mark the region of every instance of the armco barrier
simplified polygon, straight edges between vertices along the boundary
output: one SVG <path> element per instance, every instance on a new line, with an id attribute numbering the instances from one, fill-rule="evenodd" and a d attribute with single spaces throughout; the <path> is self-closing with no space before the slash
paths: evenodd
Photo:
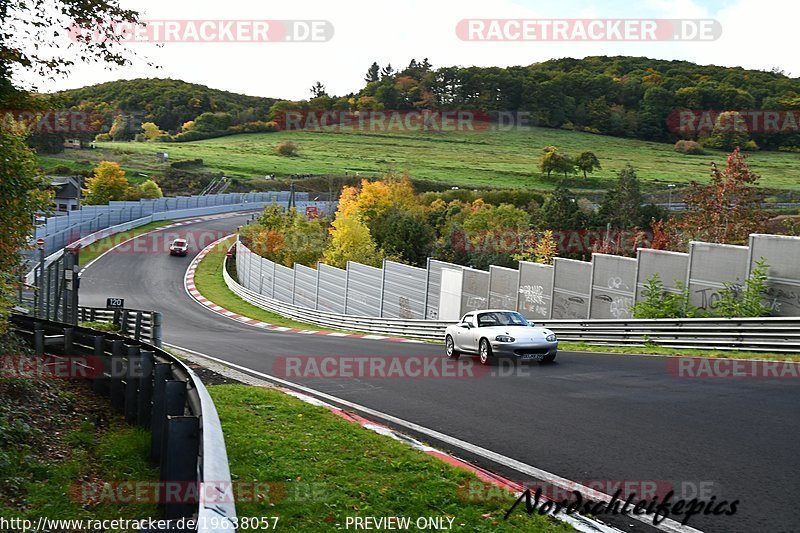
<path id="1" fill-rule="evenodd" d="M 208 533 L 236 531 L 236 510 L 224 439 L 216 408 L 202 382 L 194 372 L 175 357 L 157 347 L 115 334 L 12 314 L 11 322 L 15 331 L 33 345 L 37 356 L 47 353 L 59 358 L 92 357 L 92 361 L 102 361 L 104 370 L 91 373 L 92 387 L 99 393 L 110 396 L 111 403 L 123 411 L 127 421 L 151 429 L 151 458 L 160 465 L 161 481 L 186 487 L 197 483 L 197 492 L 186 488 L 185 493 L 204 495 L 196 500 L 163 503 L 164 518 L 171 520 L 193 517 L 197 519 L 195 531 Z"/>
<path id="2" fill-rule="evenodd" d="M 653 344 L 678 348 L 686 348 L 800 353 L 800 318 L 755 318 L 723 319 L 711 318 L 707 319 L 668 319 L 552 320 L 536 321 L 537 325 L 545 326 L 553 330 L 562 341 L 573 341 L 601 345 L 619 345 L 642 346 Z M 227 259 L 223 274 L 226 285 L 238 296 L 249 303 L 282 316 L 322 327 L 430 340 L 443 340 L 445 328 L 454 322 L 446 321 L 396 319 L 346 315 L 316 310 L 279 301 L 243 287 L 228 274 Z"/>
<path id="3" fill-rule="evenodd" d="M 147 342 L 157 347 L 162 348 L 162 339 L 161 335 L 162 317 L 159 312 L 127 309 L 110 309 L 86 307 L 80 306 L 78 310 L 78 321 L 83 322 L 90 322 L 112 324 L 116 325 L 122 332 L 135 340 Z"/>

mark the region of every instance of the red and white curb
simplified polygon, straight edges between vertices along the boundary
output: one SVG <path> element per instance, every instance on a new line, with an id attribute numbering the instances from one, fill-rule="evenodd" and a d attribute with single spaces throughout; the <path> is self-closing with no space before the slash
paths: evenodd
<path id="1" fill-rule="evenodd" d="M 369 340 L 377 340 L 401 343 L 422 343 L 417 340 L 371 334 L 355 334 L 294 328 L 276 325 L 254 319 L 232 312 L 204 297 L 196 287 L 195 282 L 195 276 L 198 265 L 209 253 L 223 241 L 231 237 L 230 235 L 217 240 L 206 247 L 193 259 L 186 272 L 184 278 L 184 286 L 191 298 L 211 311 L 215 313 L 235 321 L 251 326 L 266 330 L 289 333 L 294 333 L 308 335 L 317 335 L 342 338 L 355 338 Z"/>
<path id="2" fill-rule="evenodd" d="M 350 422 L 358 424 L 364 428 L 379 434 L 407 444 L 414 449 L 436 458 L 454 467 L 471 472 L 483 482 L 511 493 L 516 497 L 522 495 L 527 488 L 523 485 L 458 457 L 429 446 L 406 434 L 367 419 L 355 413 L 347 411 L 307 394 L 284 387 L 269 386 L 272 388 L 299 399 L 306 403 L 325 408 L 334 414 Z M 578 531 L 585 533 L 620 533 L 620 530 L 579 514 L 572 514 L 560 513 L 552 516 L 569 524 Z M 542 500 L 547 501 L 551 498 L 543 496 Z"/>

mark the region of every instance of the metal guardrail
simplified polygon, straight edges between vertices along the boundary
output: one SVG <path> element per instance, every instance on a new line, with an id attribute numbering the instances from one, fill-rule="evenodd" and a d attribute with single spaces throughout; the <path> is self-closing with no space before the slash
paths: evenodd
<path id="1" fill-rule="evenodd" d="M 685 348 L 800 353 L 800 318 L 701 318 L 697 319 L 630 319 L 548 320 L 536 323 L 553 330 L 562 341 L 584 342 L 596 345 L 620 345 L 637 346 L 656 345 L 677 348 Z M 242 299 L 256 306 L 289 318 L 325 327 L 420 339 L 443 339 L 445 328 L 453 322 L 381 318 L 345 315 L 315 310 L 269 298 L 242 286 L 228 273 L 227 257 L 223 274 L 227 287 Z"/>
<path id="2" fill-rule="evenodd" d="M 175 483 L 183 492 L 198 495 L 197 499 L 184 499 L 180 501 L 166 501 L 161 504 L 165 520 L 177 520 L 183 518 L 197 519 L 195 531 L 208 533 L 236 531 L 236 510 L 224 438 L 216 409 L 205 387 L 195 373 L 178 359 L 160 348 L 119 335 L 13 314 L 10 320 L 14 331 L 34 345 L 37 357 L 47 353 L 63 359 L 90 357 L 97 370 L 86 372 L 95 391 L 110 397 L 111 405 L 123 412 L 127 421 L 151 429 L 151 459 L 160 465 L 160 482 Z M 195 483 L 196 490 L 187 489 Z"/>
<path id="3" fill-rule="evenodd" d="M 113 324 L 119 328 L 122 332 L 138 341 L 148 342 L 159 348 L 162 348 L 162 325 L 163 321 L 161 313 L 153 311 L 147 311 L 128 309 L 111 309 L 87 307 L 80 306 L 78 310 L 78 321 L 83 322 L 91 322 Z"/>
<path id="4" fill-rule="evenodd" d="M 115 325 L 121 332 L 137 341 L 147 342 L 159 348 L 162 348 L 162 332 L 163 318 L 160 312 L 129 309 L 110 309 L 79 306 L 77 316 L 78 322 L 91 322 Z M 29 300 L 22 300 L 14 310 L 17 314 L 43 319 L 35 316 L 33 302 Z"/>
<path id="5" fill-rule="evenodd" d="M 623 345 L 638 346 L 655 345 L 676 348 L 755 351 L 789 353 L 800 353 L 800 318 L 766 318 L 713 318 L 677 319 L 571 320 L 552 320 L 541 323 L 557 333 L 560 340 L 583 342 L 596 345 Z"/>

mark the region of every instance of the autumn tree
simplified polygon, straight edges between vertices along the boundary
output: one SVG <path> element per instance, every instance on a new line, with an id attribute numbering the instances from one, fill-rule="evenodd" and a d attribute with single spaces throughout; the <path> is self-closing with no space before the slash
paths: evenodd
<path id="1" fill-rule="evenodd" d="M 716 119 L 712 131 L 703 144 L 708 147 L 730 151 L 739 148 L 744 148 L 753 144 L 749 144 L 749 130 L 746 121 L 738 111 L 727 111 L 719 114 Z"/>
<path id="2" fill-rule="evenodd" d="M 338 217 L 332 222 L 330 243 L 324 254 L 323 259 L 327 264 L 341 268 L 345 268 L 348 261 L 351 261 L 373 266 L 381 266 L 383 259 L 383 255 L 371 235 L 368 227 L 356 217 Z"/>
<path id="3" fill-rule="evenodd" d="M 456 256 L 458 261 L 478 268 L 487 269 L 491 264 L 512 267 L 514 263 L 513 254 L 518 252 L 527 235 L 530 225 L 530 218 L 527 212 L 509 204 L 503 204 L 496 206 L 485 204 L 482 199 L 474 201 L 468 214 L 461 225 L 464 235 L 463 242 L 465 246 L 464 253 Z"/>
<path id="4" fill-rule="evenodd" d="M 752 171 L 747 163 L 747 155 L 741 154 L 738 148 L 727 156 L 725 168 L 721 168 L 715 163 L 711 163 L 711 181 L 706 186 L 692 180 L 684 197 L 687 212 L 674 224 L 682 244 L 692 240 L 730 244 L 746 244 L 751 233 L 765 232 L 766 217 L 761 208 L 764 192 L 757 186 L 760 176 Z"/>
<path id="5" fill-rule="evenodd" d="M 546 146 L 543 150 L 539 163 L 539 167 L 542 173 L 546 173 L 548 179 L 553 171 L 559 174 L 563 174 L 566 179 L 568 173 L 575 173 L 575 161 L 568 155 L 559 151 L 555 146 Z"/>
<path id="6" fill-rule="evenodd" d="M 554 146 L 546 146 L 543 150 L 543 152 L 539 160 L 539 168 L 542 173 L 545 173 L 549 179 L 553 170 L 557 170 L 557 166 L 558 149 Z"/>
<path id="7" fill-rule="evenodd" d="M 161 189 L 157 183 L 152 179 L 148 179 L 139 185 L 138 187 L 141 199 L 157 199 L 163 197 L 163 193 Z"/>
<path id="8" fill-rule="evenodd" d="M 135 136 L 135 132 L 142 127 L 137 125 L 134 116 L 128 113 L 118 113 L 113 120 L 109 133 L 113 141 L 127 141 L 132 140 Z"/>
<path id="9" fill-rule="evenodd" d="M 267 206 L 255 224 L 251 224 L 243 228 L 240 233 L 242 240 L 256 253 L 284 266 L 293 267 L 295 263 L 313 267 L 322 257 L 327 244 L 327 236 L 323 221 L 319 219 L 308 219 L 293 208 L 285 210 L 275 202 Z"/>
<path id="10" fill-rule="evenodd" d="M 585 151 L 578 156 L 575 161 L 575 165 L 583 174 L 584 178 L 587 178 L 587 173 L 592 173 L 596 170 L 600 170 L 601 166 L 599 160 L 593 152 Z"/>
<path id="11" fill-rule="evenodd" d="M 552 266 L 553 260 L 557 255 L 558 251 L 557 243 L 552 230 L 545 230 L 535 239 L 527 239 L 521 250 L 513 255 L 513 258 L 518 261 L 525 261 L 538 263 Z"/>
<path id="12" fill-rule="evenodd" d="M 166 133 L 158 127 L 155 123 L 151 122 L 146 122 L 142 124 L 141 128 L 143 131 L 144 136 L 146 140 L 153 140 Z"/>
<path id="13" fill-rule="evenodd" d="M 125 199 L 128 191 L 129 185 L 124 172 L 117 162 L 101 161 L 94 170 L 93 176 L 86 180 L 86 187 L 82 190 L 83 196 L 83 203 L 87 205 L 104 205 L 109 203 L 109 201 L 116 201 Z"/>
<path id="14" fill-rule="evenodd" d="M 407 177 L 397 178 L 390 175 L 387 179 L 374 181 L 362 180 L 359 188 L 345 186 L 340 197 L 335 217 L 330 229 L 331 240 L 325 255 L 326 261 L 335 261 L 334 266 L 345 265 L 347 260 L 378 266 L 387 252 L 399 259 L 404 258 L 413 262 L 419 261 L 419 255 L 425 253 L 433 239 L 433 233 L 425 230 L 426 223 L 423 217 L 423 210 L 410 181 Z M 404 245 L 399 242 L 399 234 L 425 240 L 429 242 L 416 242 Z M 391 216 L 395 217 L 394 222 L 387 219 Z"/>

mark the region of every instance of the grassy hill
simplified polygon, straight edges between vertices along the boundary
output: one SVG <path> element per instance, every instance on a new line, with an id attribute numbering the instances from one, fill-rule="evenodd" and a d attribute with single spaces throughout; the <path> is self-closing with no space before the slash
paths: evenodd
<path id="1" fill-rule="evenodd" d="M 231 177 L 263 179 L 266 174 L 285 176 L 292 174 L 378 175 L 389 171 L 408 172 L 414 179 L 461 187 L 517 187 L 552 189 L 556 176 L 549 179 L 538 172 L 538 159 L 544 145 L 554 145 L 572 155 L 588 150 L 593 151 L 601 161 L 602 169 L 585 180 L 578 174 L 569 181 L 575 189 L 591 190 L 604 189 L 626 163 L 631 163 L 648 188 L 658 190 L 670 183 L 678 184 L 708 179 L 710 162 L 724 163 L 725 153 L 715 151 L 693 156 L 675 153 L 673 145 L 546 128 L 525 128 L 509 132 L 432 133 L 404 134 L 283 132 L 275 133 L 239 135 L 186 143 L 101 143 L 98 150 L 70 150 L 55 156 L 41 156 L 42 165 L 51 171 L 56 165 L 65 165 L 78 170 L 90 170 L 97 161 L 104 159 L 117 161 L 134 176 L 139 173 L 158 175 L 164 172 L 165 164 L 157 162 L 154 153 L 167 151 L 171 161 L 202 158 L 207 172 L 222 172 Z M 753 152 L 750 161 L 753 169 L 762 175 L 762 186 L 776 189 L 800 190 L 800 154 L 779 152 Z M 285 157 L 275 154 L 276 144 L 289 139 L 299 145 L 299 157 Z"/>

